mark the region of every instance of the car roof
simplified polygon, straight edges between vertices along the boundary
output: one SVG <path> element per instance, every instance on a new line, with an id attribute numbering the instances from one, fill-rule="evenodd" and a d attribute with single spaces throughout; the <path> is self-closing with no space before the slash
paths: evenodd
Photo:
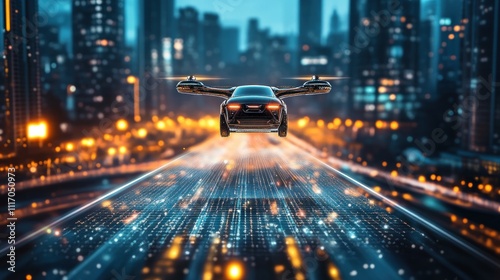
<path id="1" fill-rule="evenodd" d="M 236 88 L 248 88 L 263 89 L 267 89 L 271 88 L 270 86 L 260 85 L 242 85 L 244 86 L 239 86 Z"/>

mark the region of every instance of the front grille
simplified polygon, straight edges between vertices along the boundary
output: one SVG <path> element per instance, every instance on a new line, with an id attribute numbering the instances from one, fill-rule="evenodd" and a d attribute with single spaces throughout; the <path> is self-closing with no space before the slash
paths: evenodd
<path id="1" fill-rule="evenodd" d="M 263 113 L 265 109 L 265 107 L 264 105 L 260 105 L 256 104 L 254 105 L 250 104 L 248 105 L 244 105 L 243 108 L 243 112 L 248 113 Z"/>

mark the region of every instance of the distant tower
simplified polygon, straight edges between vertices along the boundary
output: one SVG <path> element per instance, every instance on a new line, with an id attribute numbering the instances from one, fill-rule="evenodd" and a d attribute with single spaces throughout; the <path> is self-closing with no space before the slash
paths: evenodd
<path id="1" fill-rule="evenodd" d="M 386 10 L 393 2 L 389 0 L 372 1 L 368 0 L 350 0 L 350 33 L 349 38 L 350 66 L 350 115 L 355 116 L 374 123 L 378 120 L 391 120 L 412 121 L 416 120 L 421 108 L 422 98 L 418 81 L 419 77 L 418 70 L 420 6 L 420 1 L 401 1 L 399 6 L 395 9 Z M 374 26 L 381 26 L 376 36 L 369 36 L 370 30 L 374 30 Z M 382 15 L 374 15 L 373 11 L 381 11 Z"/>
<path id="2" fill-rule="evenodd" d="M 3 0 L 5 26 L 4 27 L 4 60 L 5 90 L 2 94 L 5 110 L 5 118 L 1 126 L 1 148 L 8 153 L 16 154 L 29 146 L 27 130 L 28 123 L 39 121 L 42 115 L 42 103 L 40 89 L 40 77 L 38 35 L 38 21 L 28 19 L 36 19 L 36 15 L 38 11 L 38 1 L 34 0 L 23 0 L 15 1 Z"/>
<path id="3" fill-rule="evenodd" d="M 239 59 L 239 29 L 235 27 L 226 27 L 222 28 L 221 35 L 221 40 L 220 44 L 221 48 L 221 54 L 222 60 L 227 64 L 237 64 Z"/>
<path id="4" fill-rule="evenodd" d="M 180 42 L 182 50 L 182 57 L 176 57 L 178 64 L 177 70 L 179 74 L 187 75 L 196 73 L 201 69 L 198 69 L 200 56 L 199 54 L 200 50 L 199 21 L 199 12 L 193 7 L 188 7 L 179 9 L 178 27 L 178 36 L 182 41 Z"/>
<path id="5" fill-rule="evenodd" d="M 164 115 L 169 108 L 168 96 L 170 92 L 167 88 L 167 81 L 158 80 L 159 77 L 165 77 L 173 75 L 173 50 L 175 31 L 175 21 L 174 14 L 175 0 L 149 0 L 147 1 L 140 1 L 140 32 L 139 48 L 141 57 L 140 60 L 140 83 L 147 86 L 141 87 L 141 94 L 145 94 L 144 101 L 141 105 L 143 113 L 149 117 L 153 116 Z"/>
<path id="6" fill-rule="evenodd" d="M 322 0 L 300 0 L 299 7 L 299 46 L 310 45 L 321 45 L 322 25 Z"/>
<path id="7" fill-rule="evenodd" d="M 203 30 L 202 34 L 203 44 L 202 44 L 204 49 L 203 54 L 204 68 L 204 72 L 209 73 L 213 73 L 218 71 L 221 60 L 221 49 L 220 42 L 221 32 L 221 28 L 218 14 L 206 13 L 203 19 Z"/>
<path id="8" fill-rule="evenodd" d="M 323 11 L 322 6 L 322 0 L 300 0 L 299 5 L 299 35 L 298 39 L 299 43 L 298 58 L 299 74 L 309 74 L 314 73 L 319 74 L 328 72 L 329 59 L 331 52 L 330 48 L 322 47 L 322 15 Z"/>
<path id="9" fill-rule="evenodd" d="M 464 149 L 475 152 L 500 153 L 500 58 L 499 54 L 500 48 L 500 1 L 492 0 L 465 0 L 464 7 L 465 14 L 463 21 L 465 25 L 465 33 L 463 54 L 464 72 L 464 94 L 462 104 L 467 105 L 466 111 L 461 118 L 466 121 L 463 125 L 462 144 Z"/>
<path id="10" fill-rule="evenodd" d="M 76 89 L 75 96 L 77 120 L 88 122 L 97 121 L 113 114 L 116 109 L 117 102 L 123 102 L 128 99 L 124 96 L 124 91 L 126 75 L 123 65 L 124 35 L 124 0 L 106 1 L 84 0 L 72 1 L 74 76 Z"/>

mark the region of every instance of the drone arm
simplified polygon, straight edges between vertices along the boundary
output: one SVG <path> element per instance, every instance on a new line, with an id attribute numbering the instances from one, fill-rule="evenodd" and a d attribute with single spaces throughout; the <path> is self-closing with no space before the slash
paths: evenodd
<path id="1" fill-rule="evenodd" d="M 274 88 L 275 95 L 280 98 L 285 98 L 297 96 L 301 96 L 313 94 L 310 89 L 309 89 L 302 86 L 301 87 L 285 88 Z"/>
<path id="2" fill-rule="evenodd" d="M 178 83 L 176 87 L 178 92 L 183 94 L 198 95 L 218 97 L 222 98 L 227 99 L 233 94 L 234 88 L 230 88 L 228 89 L 209 87 L 198 81 L 192 81 L 188 80 L 186 81 L 182 81 Z"/>
<path id="3" fill-rule="evenodd" d="M 331 86 L 327 81 L 310 81 L 299 87 L 287 88 L 273 88 L 276 96 L 280 98 L 285 98 L 299 96 L 325 94 L 329 93 L 331 89 Z"/>

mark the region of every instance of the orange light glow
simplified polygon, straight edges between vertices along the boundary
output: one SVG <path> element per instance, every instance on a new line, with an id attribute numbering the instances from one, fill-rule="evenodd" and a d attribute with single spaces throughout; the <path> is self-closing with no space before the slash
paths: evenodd
<path id="1" fill-rule="evenodd" d="M 126 120 L 122 119 L 121 119 L 117 121 L 116 125 L 117 129 L 122 131 L 127 129 L 128 127 L 128 122 Z"/>
<path id="2" fill-rule="evenodd" d="M 356 122 L 355 120 L 354 126 L 357 128 L 362 128 L 363 126 L 363 122 L 361 120 L 357 120 Z"/>
<path id="3" fill-rule="evenodd" d="M 242 279 L 244 274 L 244 272 L 242 264 L 238 262 L 231 262 L 227 267 L 226 273 L 227 279 Z"/>
<path id="4" fill-rule="evenodd" d="M 351 119 L 347 119 L 346 121 L 345 119 L 345 125 L 348 127 L 352 126 L 353 122 Z"/>
<path id="5" fill-rule="evenodd" d="M 136 77 L 131 75 L 127 77 L 127 83 L 132 84 L 134 84 L 136 81 Z"/>
<path id="6" fill-rule="evenodd" d="M 383 128 L 384 124 L 384 122 L 380 120 L 377 120 L 375 124 L 376 128 L 380 129 Z"/>
<path id="7" fill-rule="evenodd" d="M 238 104 L 230 104 L 232 105 L 228 105 L 227 107 L 232 110 L 236 110 L 240 109 L 241 106 Z"/>
<path id="8" fill-rule="evenodd" d="M 9 32 L 11 28 L 10 8 L 10 0 L 6 0 L 5 3 L 5 11 L 6 31 Z"/>
<path id="9" fill-rule="evenodd" d="M 144 138 L 146 137 L 148 133 L 146 129 L 144 128 L 140 128 L 137 132 L 137 136 L 140 138 Z"/>
<path id="10" fill-rule="evenodd" d="M 399 123 L 395 121 L 392 121 L 390 124 L 390 128 L 393 130 L 397 130 L 399 127 Z"/>
<path id="11" fill-rule="evenodd" d="M 271 104 L 267 105 L 267 108 L 271 110 L 276 110 L 280 108 L 280 105 L 278 104 Z"/>
<path id="12" fill-rule="evenodd" d="M 41 121 L 37 123 L 32 123 L 28 124 L 28 129 L 27 127 L 28 133 L 28 139 L 45 139 L 47 138 L 48 130 L 47 122 Z"/>

